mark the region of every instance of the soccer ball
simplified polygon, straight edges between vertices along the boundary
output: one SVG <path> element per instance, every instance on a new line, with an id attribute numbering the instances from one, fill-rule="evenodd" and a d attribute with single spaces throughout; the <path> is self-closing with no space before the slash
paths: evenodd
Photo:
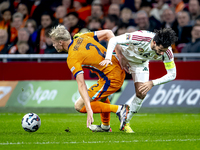
<path id="1" fill-rule="evenodd" d="M 38 130 L 41 124 L 41 120 L 40 118 L 37 114 L 33 113 L 29 113 L 23 116 L 25 117 L 22 118 L 22 122 L 21 123 L 24 130 L 30 132 L 34 132 Z"/>

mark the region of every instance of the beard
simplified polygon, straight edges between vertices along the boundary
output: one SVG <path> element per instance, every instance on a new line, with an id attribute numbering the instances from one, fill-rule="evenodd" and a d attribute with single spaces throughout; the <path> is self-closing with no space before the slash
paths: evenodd
<path id="1" fill-rule="evenodd" d="M 152 49 L 154 52 L 155 50 L 156 55 L 160 56 L 162 55 L 158 53 L 157 50 Z"/>
<path id="2" fill-rule="evenodd" d="M 160 56 L 162 55 L 156 52 L 156 55 Z"/>

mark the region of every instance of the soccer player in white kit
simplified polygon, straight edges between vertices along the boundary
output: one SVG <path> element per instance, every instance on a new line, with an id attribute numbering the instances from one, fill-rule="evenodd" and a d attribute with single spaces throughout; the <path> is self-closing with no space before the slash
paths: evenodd
<path id="1" fill-rule="evenodd" d="M 143 100 L 148 92 L 153 86 L 162 84 L 166 83 L 175 79 L 176 75 L 176 67 L 174 62 L 174 58 L 172 50 L 171 45 L 172 44 L 177 41 L 177 37 L 175 36 L 175 32 L 170 28 L 164 28 L 166 29 L 156 30 L 155 33 L 143 30 L 136 31 L 131 33 L 125 33 L 125 34 L 113 37 L 109 41 L 107 51 L 105 59 L 100 64 L 101 66 L 112 64 L 112 59 L 111 61 L 113 51 L 115 49 L 118 57 L 121 65 L 125 70 L 132 74 L 132 77 L 134 82 L 136 95 L 133 99 L 130 105 L 130 109 L 129 113 L 127 117 L 126 124 L 123 130 L 127 133 L 134 133 L 130 126 L 130 121 L 134 114 L 138 112 L 142 105 Z M 160 78 L 150 81 L 149 80 L 149 60 L 162 60 L 165 66 L 167 74 Z M 114 48 L 118 43 L 121 47 L 121 49 L 116 49 Z"/>

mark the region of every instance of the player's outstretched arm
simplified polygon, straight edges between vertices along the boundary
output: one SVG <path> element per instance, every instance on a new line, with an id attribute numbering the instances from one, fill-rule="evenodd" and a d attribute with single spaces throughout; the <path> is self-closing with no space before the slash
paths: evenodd
<path id="1" fill-rule="evenodd" d="M 128 71 L 128 67 L 130 66 L 128 63 L 128 62 L 123 56 L 121 52 L 121 46 L 119 45 L 115 45 L 118 43 L 115 41 L 115 37 L 112 31 L 110 30 L 99 30 L 101 31 L 96 31 L 97 36 L 99 40 L 105 40 L 109 41 L 109 48 L 110 47 L 111 47 L 107 52 L 105 60 L 104 60 L 98 64 L 102 65 L 100 66 L 106 66 L 106 68 L 109 64 L 112 65 L 111 59 L 114 48 L 115 49 L 117 56 L 118 56 L 121 68 L 125 70 L 126 72 L 130 72 Z M 112 40 L 111 41 L 114 41 L 112 42 L 110 42 L 110 39 L 112 38 Z"/>
<path id="2" fill-rule="evenodd" d="M 87 111 L 87 127 L 89 127 L 94 121 L 93 116 L 93 112 L 91 108 L 90 102 L 90 98 L 88 94 L 87 87 L 85 83 L 84 77 L 83 73 L 81 73 L 76 76 L 76 80 L 78 84 L 78 89 L 80 94 L 84 101 L 85 106 Z"/>
<path id="3" fill-rule="evenodd" d="M 108 41 L 113 37 L 115 37 L 114 33 L 110 30 L 98 30 L 100 31 L 96 31 L 96 34 L 99 41 L 104 40 Z"/>
<path id="4" fill-rule="evenodd" d="M 101 31 L 96 31 L 96 34 L 98 38 L 100 41 L 103 40 L 109 41 L 112 37 L 116 37 L 115 36 L 111 30 L 99 30 Z M 98 64 L 101 66 L 106 66 L 106 68 L 109 64 L 112 65 L 111 59 L 106 59 L 102 61 Z"/>

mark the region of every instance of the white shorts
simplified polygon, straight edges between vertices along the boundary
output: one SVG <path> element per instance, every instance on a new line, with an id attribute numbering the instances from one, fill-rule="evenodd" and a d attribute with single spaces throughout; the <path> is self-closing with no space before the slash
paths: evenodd
<path id="1" fill-rule="evenodd" d="M 129 63 L 131 67 L 130 66 L 129 71 L 132 75 L 133 81 L 136 82 L 144 82 L 142 83 L 149 81 L 149 63 L 147 60 L 147 62 L 140 64 L 133 63 L 129 62 Z"/>

